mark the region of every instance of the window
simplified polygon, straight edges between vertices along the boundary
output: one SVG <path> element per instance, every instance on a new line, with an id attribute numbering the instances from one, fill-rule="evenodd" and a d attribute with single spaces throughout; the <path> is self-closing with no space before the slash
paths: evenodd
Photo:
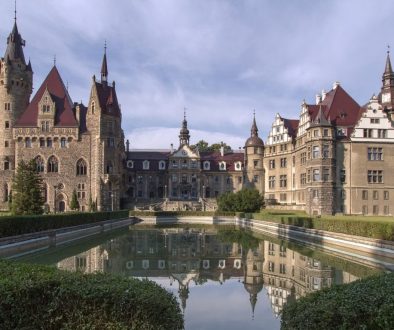
<path id="1" fill-rule="evenodd" d="M 113 165 L 111 161 L 108 161 L 106 167 L 106 174 L 112 174 L 113 172 Z"/>
<path id="2" fill-rule="evenodd" d="M 384 200 L 389 200 L 389 191 L 384 191 Z"/>
<path id="3" fill-rule="evenodd" d="M 171 168 L 178 168 L 178 161 L 176 160 L 172 160 L 171 166 L 173 167 Z"/>
<path id="4" fill-rule="evenodd" d="M 173 174 L 172 177 L 172 182 L 177 182 L 178 179 L 177 174 Z"/>
<path id="5" fill-rule="evenodd" d="M 31 139 L 30 138 L 26 138 L 25 141 L 25 147 L 27 148 L 31 148 Z"/>
<path id="6" fill-rule="evenodd" d="M 329 158 L 329 145 L 326 144 L 322 146 L 322 158 Z"/>
<path id="7" fill-rule="evenodd" d="M 4 144 L 4 147 L 7 148 L 9 147 L 9 141 L 6 140 Z"/>
<path id="8" fill-rule="evenodd" d="M 160 162 L 159 160 L 159 170 L 164 170 L 165 168 L 165 161 L 161 160 Z"/>
<path id="9" fill-rule="evenodd" d="M 323 168 L 323 173 L 322 178 L 324 182 L 329 181 L 329 179 L 330 169 L 328 168 Z"/>
<path id="10" fill-rule="evenodd" d="M 7 103 L 4 104 L 4 110 L 9 111 L 11 110 L 11 104 L 7 102 Z"/>
<path id="11" fill-rule="evenodd" d="M 371 129 L 364 129 L 363 132 L 363 137 L 366 138 L 372 138 L 373 136 L 373 130 Z"/>
<path id="12" fill-rule="evenodd" d="M 238 179 L 238 183 L 241 184 L 242 184 L 242 180 L 243 182 L 242 177 L 243 176 L 239 176 Z"/>
<path id="13" fill-rule="evenodd" d="M 362 199 L 364 200 L 368 200 L 368 191 L 367 190 L 363 190 L 362 193 Z"/>
<path id="14" fill-rule="evenodd" d="M 204 170 L 210 170 L 210 162 L 209 161 L 205 161 L 204 164 Z"/>
<path id="15" fill-rule="evenodd" d="M 390 206 L 386 205 L 384 207 L 384 215 L 388 215 L 389 213 L 389 207 Z"/>
<path id="16" fill-rule="evenodd" d="M 320 150 L 319 146 L 313 146 L 312 151 L 312 158 L 314 159 L 319 157 L 320 155 Z"/>
<path id="17" fill-rule="evenodd" d="M 47 138 L 46 143 L 47 141 L 47 147 L 50 148 L 52 147 L 52 139 L 51 138 Z"/>
<path id="18" fill-rule="evenodd" d="M 280 274 L 286 274 L 286 265 L 284 264 L 280 264 L 280 269 L 279 270 Z"/>
<path id="19" fill-rule="evenodd" d="M 387 130 L 385 129 L 378 129 L 378 138 L 387 138 Z"/>
<path id="20" fill-rule="evenodd" d="M 107 140 L 107 146 L 111 148 L 113 148 L 115 145 L 115 141 L 113 137 L 108 137 Z"/>
<path id="21" fill-rule="evenodd" d="M 143 176 L 139 175 L 137 178 L 137 182 L 138 184 L 142 184 L 143 182 Z"/>
<path id="22" fill-rule="evenodd" d="M 87 175 L 87 165 L 84 159 L 80 159 L 77 161 L 76 168 L 76 175 L 79 176 L 83 176 Z"/>
<path id="23" fill-rule="evenodd" d="M 270 267 L 268 267 L 270 272 L 274 272 L 275 268 L 275 266 L 274 262 L 269 261 L 268 266 Z"/>
<path id="24" fill-rule="evenodd" d="M 314 189 L 313 191 L 312 189 L 312 197 L 314 198 L 318 198 L 319 196 L 318 190 Z"/>
<path id="25" fill-rule="evenodd" d="M 46 147 L 45 146 L 45 139 L 44 138 L 40 138 L 39 141 L 41 149 L 42 148 Z"/>
<path id="26" fill-rule="evenodd" d="M 255 169 L 259 167 L 259 161 L 257 160 L 253 160 L 253 164 Z"/>
<path id="27" fill-rule="evenodd" d="M 269 187 L 270 189 L 274 189 L 275 187 L 275 176 L 269 176 Z"/>
<path id="28" fill-rule="evenodd" d="M 222 170 L 226 170 L 226 163 L 225 162 L 221 162 L 219 166 L 219 169 Z"/>
<path id="29" fill-rule="evenodd" d="M 127 168 L 133 168 L 134 166 L 134 164 L 132 160 L 128 160 L 127 163 Z"/>
<path id="30" fill-rule="evenodd" d="M 345 183 L 346 181 L 346 169 L 341 169 L 340 172 L 340 177 L 341 183 Z"/>
<path id="31" fill-rule="evenodd" d="M 301 160 L 301 164 L 304 165 L 306 162 L 306 152 L 302 152 L 304 153 L 301 153 L 301 158 L 300 156 Z"/>
<path id="32" fill-rule="evenodd" d="M 374 190 L 373 193 L 373 200 L 378 200 L 378 191 Z"/>
<path id="33" fill-rule="evenodd" d="M 6 129 L 10 128 L 10 124 L 9 121 L 5 121 L 5 127 Z"/>
<path id="34" fill-rule="evenodd" d="M 242 167 L 240 162 L 236 162 L 238 163 L 235 163 L 235 169 L 237 170 L 241 170 Z"/>
<path id="35" fill-rule="evenodd" d="M 280 201 L 282 202 L 286 202 L 287 198 L 287 194 L 285 193 L 281 193 L 280 196 Z"/>
<path id="36" fill-rule="evenodd" d="M 313 169 L 313 181 L 320 181 L 320 170 L 318 169 Z"/>
<path id="37" fill-rule="evenodd" d="M 7 159 L 5 162 L 4 160 L 4 170 L 9 170 L 10 168 L 10 163 Z"/>
<path id="38" fill-rule="evenodd" d="M 306 173 L 302 173 L 300 176 L 300 183 L 301 185 L 305 185 L 306 183 Z"/>
<path id="39" fill-rule="evenodd" d="M 44 172 L 44 161 L 41 156 L 37 156 L 35 159 L 36 167 L 36 171 L 40 173 Z"/>
<path id="40" fill-rule="evenodd" d="M 188 162 L 185 158 L 183 161 L 182 159 L 181 166 L 183 169 L 189 168 L 188 167 Z"/>
<path id="41" fill-rule="evenodd" d="M 368 214 L 368 207 L 365 205 L 363 205 L 362 208 L 362 214 L 364 215 Z"/>
<path id="42" fill-rule="evenodd" d="M 378 215 L 379 211 L 378 205 L 373 205 L 373 215 Z"/>
<path id="43" fill-rule="evenodd" d="M 275 160 L 273 159 L 274 160 L 270 160 L 269 163 L 269 169 L 275 169 Z"/>
<path id="44" fill-rule="evenodd" d="M 58 161 L 56 157 L 55 156 L 51 156 L 48 160 L 48 167 L 47 172 L 49 173 L 53 173 L 58 172 Z"/>
<path id="45" fill-rule="evenodd" d="M 370 123 L 373 124 L 379 124 L 380 121 L 379 118 L 370 118 Z"/>
<path id="46" fill-rule="evenodd" d="M 319 137 L 319 131 L 318 130 L 314 130 L 313 133 L 314 137 Z"/>
<path id="47" fill-rule="evenodd" d="M 194 169 L 198 167 L 198 165 L 197 160 L 193 159 L 190 161 L 190 168 L 193 168 Z"/>
<path id="48" fill-rule="evenodd" d="M 258 175 L 254 175 L 253 180 L 254 184 L 255 183 L 259 182 L 259 176 Z"/>
<path id="49" fill-rule="evenodd" d="M 368 169 L 367 174 L 368 183 L 383 183 L 383 171 L 381 170 L 369 170 Z"/>
<path id="50" fill-rule="evenodd" d="M 287 175 L 280 175 L 280 187 L 282 188 L 286 188 L 287 186 Z"/>
<path id="51" fill-rule="evenodd" d="M 146 160 L 144 161 L 143 162 L 143 170 L 149 170 L 150 164 L 151 163 L 147 160 Z"/>
<path id="52" fill-rule="evenodd" d="M 50 111 L 50 105 L 45 104 L 43 105 L 42 106 L 42 112 L 45 113 L 49 113 Z"/>
<path id="53" fill-rule="evenodd" d="M 329 135 L 329 131 L 326 127 L 323 131 L 323 135 L 324 137 L 328 137 Z"/>
<path id="54" fill-rule="evenodd" d="M 62 148 L 66 148 L 67 146 L 67 142 L 66 138 L 62 137 L 64 138 L 61 138 L 60 143 L 60 147 Z"/>
<path id="55" fill-rule="evenodd" d="M 370 147 L 366 150 L 368 150 L 367 154 L 368 156 L 368 160 L 375 161 L 379 161 L 383 160 L 383 148 L 379 147 Z"/>
<path id="56" fill-rule="evenodd" d="M 287 158 L 281 158 L 280 161 L 280 167 L 282 168 L 286 168 L 287 166 Z"/>

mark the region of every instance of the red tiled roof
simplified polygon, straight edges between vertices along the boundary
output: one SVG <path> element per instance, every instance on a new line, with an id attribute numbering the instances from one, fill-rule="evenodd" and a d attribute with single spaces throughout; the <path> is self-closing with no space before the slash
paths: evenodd
<path id="1" fill-rule="evenodd" d="M 114 86 L 111 86 L 106 83 L 104 83 L 96 82 L 95 84 L 100 105 L 100 109 L 101 108 L 103 113 L 114 116 L 120 117 L 121 113 L 117 98 L 116 92 Z"/>
<path id="2" fill-rule="evenodd" d="M 284 123 L 285 128 L 287 128 L 289 136 L 294 137 L 296 136 L 298 128 L 299 120 L 291 119 L 282 118 L 282 119 Z"/>
<path id="3" fill-rule="evenodd" d="M 47 88 L 52 99 L 55 103 L 55 126 L 66 127 L 74 127 L 78 126 L 73 110 L 73 104 L 65 86 L 55 65 L 49 73 L 26 109 L 15 125 L 17 127 L 37 127 L 38 125 L 37 121 L 39 109 L 38 110 L 38 105 Z"/>

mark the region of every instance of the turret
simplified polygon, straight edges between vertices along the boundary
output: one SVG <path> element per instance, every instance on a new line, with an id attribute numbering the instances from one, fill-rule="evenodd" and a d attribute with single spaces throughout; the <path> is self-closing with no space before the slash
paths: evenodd
<path id="1" fill-rule="evenodd" d="M 187 145 L 189 145 L 190 136 L 189 131 L 187 127 L 186 112 L 184 112 L 184 118 L 182 122 L 182 127 L 180 131 L 179 138 L 180 146 Z"/>
<path id="2" fill-rule="evenodd" d="M 382 76 L 381 100 L 382 105 L 385 110 L 391 115 L 393 111 L 394 107 L 394 74 L 392 68 L 390 57 L 390 53 L 388 49 L 387 54 L 385 68 L 384 72 Z"/>

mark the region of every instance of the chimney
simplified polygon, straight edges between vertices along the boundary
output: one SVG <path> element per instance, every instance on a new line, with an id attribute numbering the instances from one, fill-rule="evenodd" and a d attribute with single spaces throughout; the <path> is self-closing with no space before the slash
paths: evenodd
<path id="1" fill-rule="evenodd" d="M 322 100 L 322 99 L 321 95 L 317 94 L 316 97 L 316 105 L 318 105 Z"/>
<path id="2" fill-rule="evenodd" d="M 78 103 L 75 108 L 75 113 L 76 119 L 78 123 L 79 125 L 80 123 L 80 113 L 81 111 L 80 106 Z"/>
<path id="3" fill-rule="evenodd" d="M 340 82 L 337 81 L 333 83 L 333 90 L 335 90 L 339 85 L 340 87 Z"/>
<path id="4" fill-rule="evenodd" d="M 321 96 L 322 94 L 322 101 L 325 99 L 327 94 L 325 90 L 323 88 L 322 92 Z"/>
<path id="5" fill-rule="evenodd" d="M 129 153 L 129 151 L 130 143 L 128 139 L 127 138 L 126 145 L 126 152 Z"/>
<path id="6" fill-rule="evenodd" d="M 171 153 L 172 155 L 174 151 L 173 144 L 174 143 L 171 143 Z"/>
<path id="7" fill-rule="evenodd" d="M 224 144 L 225 143 L 221 142 L 220 153 L 223 158 L 224 155 Z"/>

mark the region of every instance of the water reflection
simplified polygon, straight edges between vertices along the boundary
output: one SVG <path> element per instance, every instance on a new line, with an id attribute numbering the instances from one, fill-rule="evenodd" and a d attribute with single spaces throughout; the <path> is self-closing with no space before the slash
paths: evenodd
<path id="1" fill-rule="evenodd" d="M 171 287 L 177 287 L 177 293 L 184 313 L 194 288 L 212 283 L 221 284 L 235 279 L 240 281 L 249 298 L 251 312 L 253 319 L 258 299 L 268 299 L 274 316 L 278 317 L 285 303 L 292 299 L 296 299 L 309 293 L 336 284 L 351 282 L 360 277 L 344 270 L 336 268 L 325 261 L 309 257 L 287 247 L 285 242 L 275 242 L 268 240 L 260 240 L 240 231 L 218 230 L 213 228 L 169 228 L 135 229 L 127 234 L 111 239 L 105 243 L 79 254 L 62 260 L 57 264 L 59 268 L 87 272 L 105 272 L 137 277 L 147 277 L 162 284 L 168 282 Z M 208 301 L 214 307 L 224 301 Z M 264 287 L 267 296 L 258 297 Z"/>

